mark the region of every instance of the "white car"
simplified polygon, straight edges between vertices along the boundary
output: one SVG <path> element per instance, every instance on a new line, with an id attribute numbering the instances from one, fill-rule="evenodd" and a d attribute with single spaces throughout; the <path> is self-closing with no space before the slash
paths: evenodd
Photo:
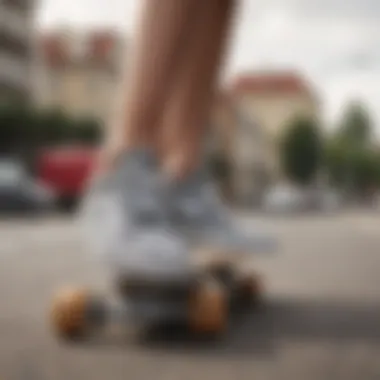
<path id="1" fill-rule="evenodd" d="M 264 207 L 266 211 L 273 212 L 284 212 L 297 211 L 302 209 L 306 206 L 307 200 L 305 194 L 294 187 L 290 186 L 282 185 L 284 186 L 278 186 L 269 191 L 264 198 Z"/>
<path id="2" fill-rule="evenodd" d="M 283 185 L 276 187 L 269 191 L 264 200 L 264 207 L 266 211 L 275 212 L 295 212 L 312 210 L 327 211 L 335 211 L 340 208 L 342 203 L 340 195 L 334 191 L 328 190 L 313 191 L 303 190 L 290 186 Z"/>

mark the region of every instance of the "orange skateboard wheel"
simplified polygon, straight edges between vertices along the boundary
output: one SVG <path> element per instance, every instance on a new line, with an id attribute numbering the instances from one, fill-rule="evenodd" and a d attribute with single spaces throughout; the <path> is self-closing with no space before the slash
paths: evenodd
<path id="1" fill-rule="evenodd" d="M 207 279 L 202 282 L 195 288 L 190 297 L 189 308 L 189 326 L 192 331 L 198 334 L 220 334 L 226 329 L 228 321 L 228 305 L 226 293 L 222 286 L 216 280 Z"/>
<path id="2" fill-rule="evenodd" d="M 83 334 L 87 326 L 86 313 L 90 298 L 88 292 L 83 289 L 73 288 L 69 288 L 59 291 L 53 300 L 50 312 L 50 317 L 53 328 L 57 335 L 64 338 L 72 338 L 77 337 Z"/>

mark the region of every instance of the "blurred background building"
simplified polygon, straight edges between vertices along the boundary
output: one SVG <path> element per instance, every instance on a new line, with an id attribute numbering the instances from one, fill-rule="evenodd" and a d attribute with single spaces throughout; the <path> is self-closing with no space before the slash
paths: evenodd
<path id="1" fill-rule="evenodd" d="M 218 130 L 220 149 L 224 151 L 230 165 L 232 189 L 230 190 L 236 202 L 246 205 L 252 205 L 260 202 L 260 198 L 270 185 L 281 180 L 282 176 L 278 154 L 278 140 L 283 130 L 294 120 L 299 117 L 314 119 L 318 118 L 320 114 L 320 105 L 314 89 L 303 77 L 293 72 L 255 72 L 248 74 L 242 74 L 233 81 L 231 86 L 226 89 L 218 101 L 217 119 L 220 126 Z"/>
<path id="2" fill-rule="evenodd" d="M 104 123 L 110 116 L 115 102 L 115 94 L 124 72 L 125 40 L 112 30 L 95 30 L 82 33 L 70 30 L 64 30 L 47 33 L 41 36 L 38 44 L 39 68 L 39 79 L 36 85 L 36 100 L 40 107 L 47 108 L 57 108 L 74 117 L 93 117 Z"/>
<path id="3" fill-rule="evenodd" d="M 35 19 L 34 15 L 35 7 L 35 0 L 0 0 L 0 101 L 30 101 L 33 92 L 31 75 L 35 61 L 34 49 L 35 39 Z"/>

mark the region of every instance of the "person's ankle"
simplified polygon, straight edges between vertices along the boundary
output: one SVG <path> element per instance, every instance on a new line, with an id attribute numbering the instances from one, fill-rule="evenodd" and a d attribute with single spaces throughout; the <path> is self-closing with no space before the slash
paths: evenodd
<path id="1" fill-rule="evenodd" d="M 112 144 L 108 144 L 104 149 L 102 149 L 99 155 L 98 166 L 99 170 L 104 171 L 111 169 L 119 157 L 124 154 L 130 152 L 152 152 L 154 155 L 154 149 L 146 141 L 134 139 L 134 140 L 131 139 L 127 140 L 121 140 L 117 142 Z"/>
<path id="2" fill-rule="evenodd" d="M 181 180 L 185 178 L 190 175 L 196 169 L 197 163 L 196 158 L 192 155 L 187 154 L 185 150 L 167 155 L 163 161 L 163 165 L 162 165 L 164 173 L 174 180 Z"/>

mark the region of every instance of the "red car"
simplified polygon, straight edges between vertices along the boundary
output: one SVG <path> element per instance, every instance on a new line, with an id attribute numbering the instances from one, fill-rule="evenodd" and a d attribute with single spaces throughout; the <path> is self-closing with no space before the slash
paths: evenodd
<path id="1" fill-rule="evenodd" d="M 40 153 L 37 163 L 37 176 L 38 180 L 47 185 L 54 191 L 57 196 L 60 205 L 66 208 L 71 208 L 76 205 L 82 196 L 88 179 L 91 174 L 93 169 L 97 153 L 96 149 L 84 147 L 60 147 L 46 149 Z"/>

